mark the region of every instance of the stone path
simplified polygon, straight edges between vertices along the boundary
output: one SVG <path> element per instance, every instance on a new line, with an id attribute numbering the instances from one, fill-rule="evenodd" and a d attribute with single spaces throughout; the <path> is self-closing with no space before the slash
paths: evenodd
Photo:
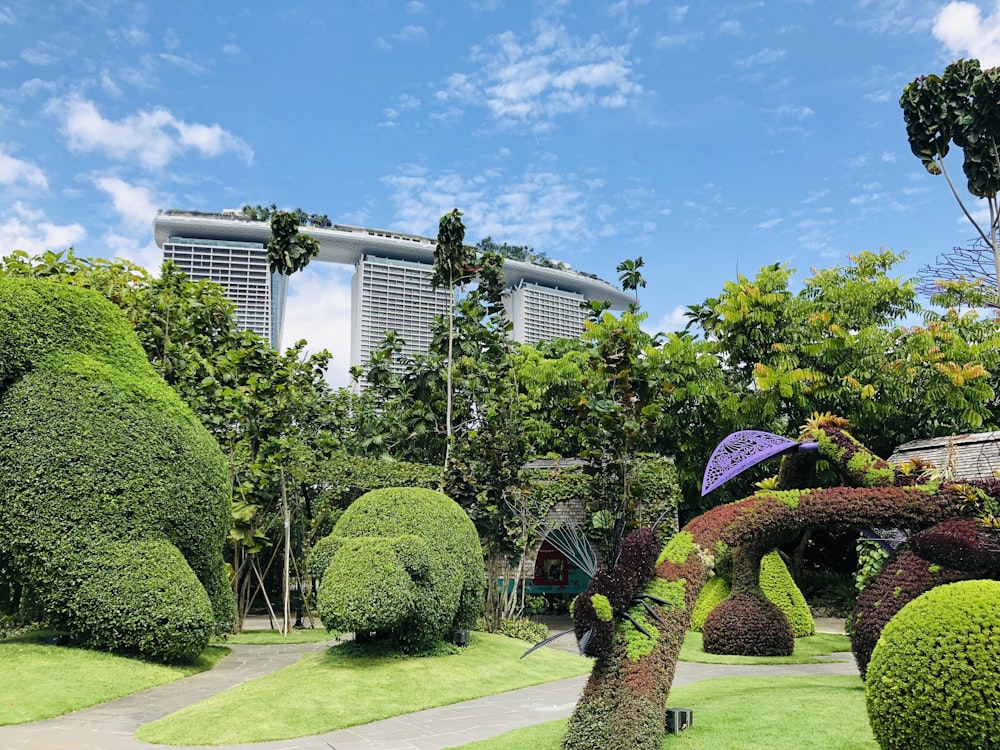
<path id="1" fill-rule="evenodd" d="M 28 724 L 0 727 L 0 750 L 149 750 L 156 747 L 133 738 L 138 727 L 224 690 L 296 662 L 305 653 L 322 650 L 333 643 L 320 643 L 268 646 L 231 645 L 232 653 L 209 671 L 59 717 Z M 311 737 L 242 745 L 218 746 L 220 750 L 440 750 L 508 732 L 514 729 L 569 716 L 587 678 L 583 676 L 432 709 Z M 745 666 L 678 663 L 674 687 L 713 677 L 858 674 L 850 654 L 837 654 L 844 661 L 804 665 Z"/>

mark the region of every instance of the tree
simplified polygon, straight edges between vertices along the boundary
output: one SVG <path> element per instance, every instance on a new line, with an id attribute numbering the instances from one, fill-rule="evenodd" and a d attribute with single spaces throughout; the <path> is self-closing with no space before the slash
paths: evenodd
<path id="1" fill-rule="evenodd" d="M 294 213 L 283 211 L 277 211 L 271 215 L 271 237 L 267 246 L 267 254 L 271 273 L 279 273 L 287 276 L 303 269 L 319 253 L 319 243 L 309 236 L 299 232 L 301 209 L 297 209 Z"/>
<path id="2" fill-rule="evenodd" d="M 857 254 L 848 265 L 813 271 L 797 294 L 788 289 L 791 270 L 784 266 L 763 267 L 756 278 L 726 282 L 724 293 L 692 308 L 690 328 L 698 327 L 717 353 L 735 392 L 740 393 L 739 417 L 744 424 L 781 433 L 806 420 L 813 411 L 838 413 L 849 420 L 855 433 L 885 456 L 898 444 L 910 439 L 972 431 L 995 421 L 990 371 L 1000 362 L 994 350 L 1000 330 L 996 321 L 952 308 L 942 313 L 920 308 L 912 281 L 889 275 L 902 256 L 885 250 Z M 924 314 L 924 325 L 903 325 L 908 316 Z"/>
<path id="3" fill-rule="evenodd" d="M 472 267 L 475 261 L 475 251 L 464 244 L 465 227 L 461 220 L 462 214 L 457 208 L 440 218 L 437 241 L 434 252 L 434 273 L 432 279 L 432 288 L 447 287 L 451 296 L 448 319 L 448 343 L 446 365 L 446 437 L 445 460 L 446 464 L 450 454 L 453 431 L 452 409 L 453 405 L 453 355 L 455 291 L 457 286 L 463 283 L 472 271 Z"/>
<path id="4" fill-rule="evenodd" d="M 582 391 L 577 401 L 577 415 L 581 436 L 581 455 L 589 459 L 591 475 L 587 507 L 592 514 L 590 523 L 601 536 L 604 556 L 613 555 L 626 529 L 654 523 L 657 519 L 648 516 L 636 502 L 632 492 L 638 456 L 654 446 L 663 412 L 662 352 L 650 336 L 639 327 L 646 314 L 628 311 L 617 317 L 605 312 L 597 323 L 586 322 L 582 339 L 591 345 L 586 371 L 581 379 Z"/>
<path id="5" fill-rule="evenodd" d="M 639 269 L 644 266 L 643 258 L 640 256 L 633 260 L 627 259 L 621 262 L 615 269 L 619 274 L 619 280 L 624 290 L 630 290 L 634 292 L 635 296 L 635 304 L 638 305 L 638 287 L 646 288 L 646 282 Z"/>
<path id="6" fill-rule="evenodd" d="M 997 239 L 1000 216 L 997 195 L 1000 188 L 1000 158 L 997 141 L 1000 131 L 1000 69 L 981 70 L 979 60 L 960 60 L 947 65 L 942 76 L 921 76 L 905 86 L 900 100 L 911 150 L 931 175 L 943 174 L 962 210 L 993 254 L 993 281 L 1000 296 L 1000 246 Z M 984 229 L 965 206 L 946 168 L 944 160 L 950 150 L 950 143 L 963 150 L 963 170 L 966 176 L 968 191 L 974 196 L 986 200 L 989 216 L 988 228 Z"/>

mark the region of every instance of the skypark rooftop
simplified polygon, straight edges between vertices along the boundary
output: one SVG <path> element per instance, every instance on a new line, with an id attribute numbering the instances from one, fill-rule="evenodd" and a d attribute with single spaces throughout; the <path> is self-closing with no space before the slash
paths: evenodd
<path id="1" fill-rule="evenodd" d="M 429 264 L 433 264 L 434 239 L 397 232 L 336 224 L 332 228 L 302 227 L 301 231 L 319 242 L 320 249 L 316 261 L 356 265 L 365 254 Z M 269 222 L 252 220 L 238 212 L 214 213 L 172 210 L 158 213 L 153 222 L 155 243 L 161 248 L 174 237 L 215 239 L 266 244 L 271 236 Z M 625 309 L 634 298 L 610 283 L 571 271 L 546 267 L 505 258 L 504 271 L 507 287 L 517 287 L 523 282 L 582 295 L 587 300 L 607 300 L 614 310 Z"/>

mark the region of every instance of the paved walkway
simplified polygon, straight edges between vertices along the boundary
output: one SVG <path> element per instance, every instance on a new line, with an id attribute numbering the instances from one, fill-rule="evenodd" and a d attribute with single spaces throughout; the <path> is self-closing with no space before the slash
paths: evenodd
<path id="1" fill-rule="evenodd" d="M 138 727 L 226 689 L 297 662 L 302 654 L 326 648 L 330 643 L 263 646 L 231 645 L 232 653 L 210 671 L 62 716 L 28 724 L 0 727 L 0 747 L 4 750 L 150 750 L 155 747 L 132 737 Z M 223 746 L 219 750 L 440 750 L 508 732 L 514 729 L 569 716 L 587 678 L 583 676 L 433 709 L 311 737 L 243 745 Z M 858 674 L 850 654 L 839 654 L 845 661 L 804 665 L 749 666 L 678 663 L 674 687 L 709 678 L 736 676 L 820 675 Z M 843 632 L 842 621 L 816 621 L 820 632 Z"/>

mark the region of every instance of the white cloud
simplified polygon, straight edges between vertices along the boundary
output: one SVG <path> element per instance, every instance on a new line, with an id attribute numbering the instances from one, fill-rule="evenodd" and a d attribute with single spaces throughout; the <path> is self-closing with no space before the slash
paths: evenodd
<path id="1" fill-rule="evenodd" d="M 684 20 L 689 10 L 689 5 L 684 5 L 682 6 L 673 6 L 666 9 L 666 12 L 671 21 L 678 24 Z"/>
<path id="2" fill-rule="evenodd" d="M 787 50 L 766 48 L 751 55 L 736 61 L 737 67 L 746 68 L 751 68 L 773 64 L 784 58 L 787 54 Z"/>
<path id="3" fill-rule="evenodd" d="M 801 201 L 804 204 L 810 204 L 815 202 L 824 198 L 830 194 L 830 189 L 825 189 L 820 191 L 812 193 Z"/>
<path id="4" fill-rule="evenodd" d="M 456 207 L 462 209 L 470 242 L 489 235 L 498 241 L 528 245 L 545 252 L 551 257 L 558 255 L 572 257 L 586 251 L 597 235 L 600 221 L 596 216 L 600 198 L 582 177 L 529 168 L 524 174 L 514 175 L 493 170 L 480 174 L 468 176 L 452 171 L 433 173 L 422 167 L 408 166 L 382 180 L 391 190 L 391 199 L 395 207 L 395 225 L 405 232 L 435 237 L 438 217 Z"/>
<path id="5" fill-rule="evenodd" d="M 125 259 L 144 267 L 153 274 L 158 276 L 162 261 L 162 251 L 153 241 L 151 231 L 147 231 L 148 237 L 143 239 L 131 234 L 122 234 L 112 231 L 108 231 L 101 238 L 101 256 Z"/>
<path id="6" fill-rule="evenodd" d="M 717 30 L 717 34 L 731 36 L 741 36 L 743 32 L 741 22 L 737 20 L 726 20 L 720 24 Z"/>
<path id="7" fill-rule="evenodd" d="M 10 8 L 2 7 L 4 8 L 0 8 L 0 23 L 9 24 L 15 23 L 15 18 Z"/>
<path id="8" fill-rule="evenodd" d="M 761 230 L 766 231 L 772 229 L 776 227 L 781 223 L 782 223 L 783 219 L 779 218 L 774 218 L 757 224 L 757 228 Z"/>
<path id="9" fill-rule="evenodd" d="M 658 34 L 654 39 L 652 43 L 655 48 L 667 48 L 690 45 L 702 38 L 703 34 L 700 32 L 685 32 L 687 33 L 663 34 Z"/>
<path id="10" fill-rule="evenodd" d="M 775 114 L 782 117 L 792 117 L 802 119 L 809 117 L 815 114 L 813 110 L 807 106 L 801 105 L 784 105 L 775 109 Z"/>
<path id="11" fill-rule="evenodd" d="M 236 57 L 242 54 L 242 50 L 239 45 L 228 43 L 222 46 L 223 53 L 231 57 Z"/>
<path id="12" fill-rule="evenodd" d="M 325 263 L 313 263 L 300 272 L 292 276 L 289 282 L 289 289 L 282 343 L 285 348 L 302 339 L 308 340 L 308 353 L 315 353 L 326 348 L 334 356 L 327 371 L 327 380 L 335 387 L 349 385 L 351 310 L 351 276 L 353 271 L 348 267 Z"/>
<path id="13" fill-rule="evenodd" d="M 984 68 L 1000 65 L 1000 3 L 994 3 L 994 14 L 984 17 L 980 7 L 970 2 L 949 2 L 937 15 L 933 28 L 934 37 L 941 41 L 952 55 L 978 58 Z"/>
<path id="14" fill-rule="evenodd" d="M 179 68 L 192 75 L 201 76 L 208 72 L 206 67 L 188 58 L 169 53 L 160 53 L 159 58 Z"/>
<path id="15" fill-rule="evenodd" d="M 418 0 L 411 0 L 405 4 L 405 8 L 409 13 L 418 14 L 426 12 L 426 7 L 423 2 L 421 2 Z"/>
<path id="16" fill-rule="evenodd" d="M 150 111 L 143 111 L 116 122 L 103 117 L 93 102 L 74 96 L 50 100 L 45 110 L 62 120 L 62 129 L 71 150 L 83 152 L 100 151 L 110 158 L 122 161 L 137 158 L 145 168 L 156 169 L 164 167 L 176 156 L 188 150 L 194 150 L 205 156 L 216 156 L 231 152 L 248 162 L 252 160 L 253 152 L 246 142 L 217 125 L 190 124 L 177 119 L 166 110 L 160 108 Z"/>
<path id="17" fill-rule="evenodd" d="M 130 184 L 117 177 L 102 177 L 94 179 L 94 184 L 110 196 L 115 210 L 119 214 L 123 226 L 131 230 L 149 232 L 153 219 L 157 212 L 158 202 L 154 201 L 148 187 Z"/>
<path id="18" fill-rule="evenodd" d="M 86 238 L 86 230 L 81 224 L 57 225 L 48 220 L 43 213 L 18 202 L 8 211 L 0 212 L 0 254 L 6 255 L 15 249 L 21 249 L 31 254 L 38 254 L 47 250 L 62 251 Z"/>
<path id="19" fill-rule="evenodd" d="M 41 49 L 26 49 L 21 54 L 21 59 L 32 65 L 41 66 L 46 66 L 57 62 L 57 57 L 49 52 Z"/>
<path id="20" fill-rule="evenodd" d="M 413 43 L 426 41 L 428 37 L 428 32 L 423 26 L 417 25 L 405 25 L 392 37 L 396 40 Z"/>
<path id="21" fill-rule="evenodd" d="M 887 89 L 883 89 L 878 91 L 864 95 L 865 100 L 876 104 L 885 103 L 891 101 L 896 95 L 895 93 Z"/>
<path id="22" fill-rule="evenodd" d="M 30 186 L 43 189 L 48 189 L 48 182 L 45 175 L 41 169 L 35 165 L 11 156 L 0 149 L 0 184 L 13 184 L 23 182 Z"/>
<path id="23" fill-rule="evenodd" d="M 489 38 L 485 45 L 473 49 L 473 60 L 483 65 L 474 73 L 454 73 L 448 77 L 444 88 L 437 92 L 437 99 L 484 107 L 503 125 L 543 123 L 561 115 L 597 108 L 621 108 L 635 101 L 644 90 L 636 80 L 626 46 L 605 45 L 597 35 L 582 39 L 571 36 L 564 27 L 540 19 L 534 24 L 534 38 L 522 39 L 511 30 Z"/>
<path id="24" fill-rule="evenodd" d="M 684 315 L 688 312 L 687 308 L 681 306 L 677 306 L 666 313 L 656 322 L 651 322 L 648 318 L 642 325 L 643 330 L 652 335 L 663 332 L 678 332 L 684 329 L 690 320 Z M 642 300 L 641 291 L 640 293 L 640 301 Z"/>

